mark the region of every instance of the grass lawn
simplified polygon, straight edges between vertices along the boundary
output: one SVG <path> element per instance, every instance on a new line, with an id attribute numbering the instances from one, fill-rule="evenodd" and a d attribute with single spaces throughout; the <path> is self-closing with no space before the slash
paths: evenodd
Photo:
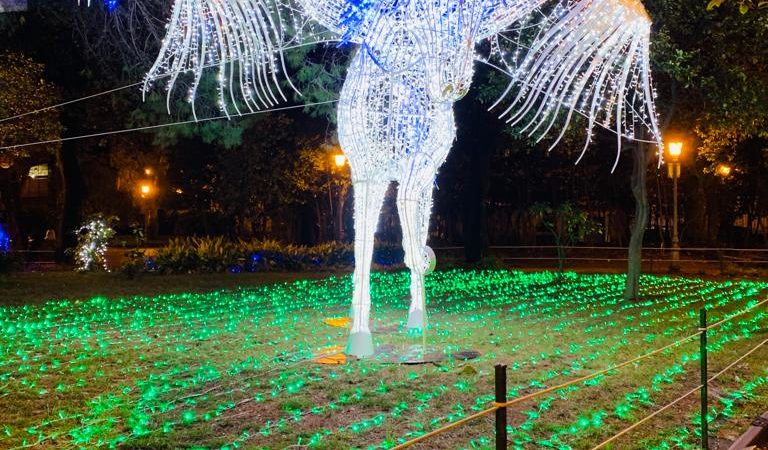
<path id="1" fill-rule="evenodd" d="M 0 448 L 121 448 L 142 449 L 191 448 L 387 448 L 492 405 L 494 363 L 508 363 L 510 398 L 573 379 L 658 348 L 697 331 L 699 307 L 708 306 L 712 323 L 768 297 L 768 283 L 710 281 L 686 278 L 644 277 L 644 301 L 629 302 L 622 300 L 623 276 L 570 274 L 558 283 L 551 273 L 446 271 L 429 276 L 427 293 L 432 311 L 428 339 L 433 349 L 449 353 L 470 348 L 482 352 L 480 359 L 417 366 L 393 365 L 378 359 L 352 361 L 336 366 L 317 365 L 312 359 L 345 344 L 347 330 L 324 325 L 323 319 L 343 316 L 349 311 L 350 276 L 342 274 L 288 281 L 297 275 L 146 277 L 131 281 L 108 275 L 43 274 L 1 279 L 5 306 L 0 308 Z M 653 358 L 587 382 L 529 401 L 509 410 L 510 448 L 588 449 L 698 385 L 698 343 L 693 340 Z M 710 389 L 712 438 L 735 439 L 757 415 L 768 409 L 768 348 L 761 348 L 716 381 Z M 376 344 L 404 350 L 422 341 L 402 331 L 408 304 L 407 273 L 379 273 L 372 279 Z M 614 444 L 617 449 L 696 448 L 697 397 L 691 397 Z M 762 306 L 710 332 L 710 367 L 712 375 L 768 337 L 768 315 Z M 493 446 L 493 419 L 487 417 L 421 444 L 424 449 L 484 448 Z"/>

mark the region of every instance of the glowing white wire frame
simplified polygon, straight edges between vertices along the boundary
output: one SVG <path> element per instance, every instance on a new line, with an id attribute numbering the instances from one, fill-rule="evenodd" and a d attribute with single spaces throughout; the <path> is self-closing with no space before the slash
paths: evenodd
<path id="1" fill-rule="evenodd" d="M 657 122 L 649 63 L 651 20 L 639 0 L 581 0 L 570 3 L 566 9 L 555 9 L 555 24 L 540 34 L 515 72 L 510 86 L 494 106 L 498 105 L 510 92 L 513 85 L 519 89 L 511 102 L 501 115 L 512 125 L 522 125 L 522 132 L 543 139 L 557 124 L 560 131 L 549 149 L 554 148 L 563 137 L 575 112 L 581 112 L 588 120 L 588 137 L 578 161 L 583 157 L 591 141 L 594 128 L 597 123 L 616 131 L 618 148 L 613 170 L 618 163 L 624 134 L 635 139 L 635 124 L 644 125 L 662 149 L 662 144 Z"/>
<path id="2" fill-rule="evenodd" d="M 338 110 L 339 140 L 351 166 L 355 201 L 355 266 L 352 309 L 353 323 L 347 354 L 370 357 L 374 351 L 370 327 L 370 275 L 374 238 L 384 194 L 392 181 L 399 183 L 397 204 L 402 223 L 406 266 L 411 270 L 411 301 L 407 325 L 410 330 L 426 328 L 424 276 L 434 265 L 434 255 L 426 244 L 436 172 L 445 160 L 456 136 L 453 104 L 467 93 L 473 79 L 476 44 L 502 31 L 540 7 L 547 0 L 295 0 L 281 5 L 277 0 L 176 0 L 161 54 L 147 76 L 147 82 L 170 72 L 169 93 L 179 72 L 187 69 L 195 75 L 189 94 L 192 104 L 205 66 L 218 66 L 221 109 L 228 113 L 228 104 L 239 114 L 238 99 L 249 108 L 267 107 L 284 98 L 276 74 L 285 71 L 281 53 L 288 43 L 321 41 L 316 31 L 301 33 L 310 18 L 340 39 L 359 45 L 343 88 Z M 631 93 L 648 102 L 640 110 L 649 112 L 646 121 L 656 131 L 647 63 L 647 20 L 637 20 L 642 6 L 631 8 L 632 0 L 584 0 L 571 4 L 568 15 L 541 37 L 516 74 L 515 81 L 525 86 L 505 114 L 511 114 L 514 122 L 536 112 L 530 126 L 550 132 L 563 104 L 571 104 L 565 125 L 582 97 L 591 99 L 590 129 L 602 112 L 619 110 L 615 124 L 620 132 L 628 123 L 621 107 L 613 107 Z"/>
<path id="3" fill-rule="evenodd" d="M 229 117 L 231 107 L 235 115 L 243 113 L 238 105 L 243 103 L 249 112 L 263 108 L 269 108 L 287 100 L 280 83 L 281 79 L 278 74 L 286 72 L 283 49 L 304 39 L 308 26 L 294 9 L 276 0 L 175 0 L 166 35 L 162 43 L 160 54 L 146 76 L 143 89 L 146 94 L 154 80 L 170 75 L 168 83 L 167 107 L 170 113 L 171 92 L 181 73 L 192 72 L 194 79 L 188 90 L 187 100 L 191 103 L 193 114 L 196 119 L 195 98 L 204 70 L 213 66 L 218 69 L 218 84 L 219 106 L 223 113 Z M 312 39 L 322 41 L 322 35 L 311 33 Z M 294 91 L 298 92 L 288 77 L 283 77 Z"/>
<path id="4" fill-rule="evenodd" d="M 474 74 L 475 46 L 480 39 L 482 30 L 502 28 L 528 12 L 529 7 L 521 2 L 509 5 L 486 1 L 437 0 L 428 2 L 412 1 L 397 9 L 383 2 L 369 21 L 363 23 L 364 30 L 360 33 L 361 47 L 355 55 L 342 91 L 338 112 L 339 140 L 350 163 L 354 187 L 355 215 L 355 267 L 352 315 L 353 323 L 347 353 L 359 356 L 369 356 L 375 351 L 369 326 L 371 302 L 369 280 L 375 233 L 382 203 L 389 183 L 398 182 L 397 206 L 401 221 L 405 262 L 411 273 L 411 300 L 406 328 L 425 330 L 427 317 L 424 277 L 434 265 L 434 254 L 427 245 L 434 182 L 437 171 L 446 159 L 456 134 L 453 104 L 468 92 Z"/>

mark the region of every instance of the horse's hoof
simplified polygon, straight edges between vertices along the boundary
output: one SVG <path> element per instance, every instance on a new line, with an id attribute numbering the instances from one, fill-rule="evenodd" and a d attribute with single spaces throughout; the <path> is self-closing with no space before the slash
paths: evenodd
<path id="1" fill-rule="evenodd" d="M 421 309 L 410 310 L 408 316 L 407 325 L 406 327 L 409 332 L 414 331 L 421 331 L 424 326 L 425 312 Z"/>
<path id="2" fill-rule="evenodd" d="M 348 355 L 354 356 L 361 358 L 369 357 L 374 355 L 374 349 L 372 336 L 370 331 L 359 331 L 351 334 L 349 338 L 345 353 Z"/>

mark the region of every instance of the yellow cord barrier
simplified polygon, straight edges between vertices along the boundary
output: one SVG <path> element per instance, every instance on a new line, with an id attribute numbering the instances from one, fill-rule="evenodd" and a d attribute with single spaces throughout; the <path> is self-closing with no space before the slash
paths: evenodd
<path id="1" fill-rule="evenodd" d="M 693 339 L 699 336 L 702 332 L 698 332 L 689 336 L 674 342 L 668 345 L 645 354 L 625 362 L 571 381 L 529 394 L 525 396 L 516 398 L 505 403 L 496 405 L 499 407 L 508 407 L 539 396 L 590 380 L 612 371 L 617 370 L 637 362 L 655 355 Z"/>
<path id="2" fill-rule="evenodd" d="M 594 450 L 602 448 L 618 439 L 620 437 L 628 433 L 659 414 L 667 410 L 686 398 L 698 392 L 704 385 L 700 385 L 658 410 L 615 435 L 592 448 Z"/>
<path id="3" fill-rule="evenodd" d="M 446 432 L 470 421 L 492 414 L 498 409 L 512 406 L 525 401 L 593 379 L 599 376 L 625 367 L 660 353 L 689 341 L 699 336 L 706 331 L 720 326 L 724 323 L 745 314 L 758 307 L 768 303 L 767 299 L 705 328 L 699 328 L 697 332 L 691 335 L 660 348 L 630 360 L 594 373 L 539 391 L 502 403 L 494 402 L 493 407 L 462 419 L 403 443 L 392 448 L 395 450 L 402 450 L 424 441 L 432 437 Z M 648 420 L 701 389 L 704 385 L 700 385 L 695 389 L 687 393 L 662 409 L 649 416 L 591 450 L 599 449 Z M 709 380 L 710 382 L 735 365 L 768 341 L 766 340 Z"/>
<path id="4" fill-rule="evenodd" d="M 464 418 L 433 431 L 420 436 L 397 446 L 393 447 L 393 450 L 399 450 L 407 448 L 438 435 L 471 421 L 494 413 L 499 407 L 495 406 Z"/>
<path id="5" fill-rule="evenodd" d="M 704 385 L 700 385 L 682 396 L 669 403 L 663 407 L 623 430 L 592 448 L 591 450 L 597 450 L 602 448 L 615 441 L 638 427 L 642 424 L 662 413 L 686 398 L 698 392 Z M 768 342 L 768 338 L 734 361 L 718 373 L 707 380 L 707 384 L 712 382 L 746 358 Z"/>
<path id="6" fill-rule="evenodd" d="M 494 402 L 493 407 L 451 423 L 447 425 L 413 439 L 394 447 L 393 450 L 398 450 L 405 449 L 424 441 L 432 437 L 446 432 L 468 422 L 491 414 L 501 408 L 505 408 L 537 397 L 555 391 L 592 379 L 604 374 L 627 366 L 639 361 L 650 357 L 698 337 L 701 333 L 700 331 L 696 333 L 674 342 L 668 345 L 628 361 L 571 381 L 539 391 L 502 403 Z"/>
<path id="7" fill-rule="evenodd" d="M 734 319 L 735 318 L 745 314 L 758 307 L 763 305 L 768 304 L 768 299 L 763 301 L 748 308 L 744 310 L 727 317 L 724 319 L 708 326 L 707 329 L 708 330 L 721 326 L 724 323 Z"/>

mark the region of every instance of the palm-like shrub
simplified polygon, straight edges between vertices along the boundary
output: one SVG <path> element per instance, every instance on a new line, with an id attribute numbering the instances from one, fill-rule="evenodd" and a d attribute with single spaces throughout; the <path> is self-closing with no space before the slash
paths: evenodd
<path id="1" fill-rule="evenodd" d="M 159 249 L 153 262 L 160 273 L 190 273 L 223 272 L 228 270 L 232 272 L 285 271 L 305 271 L 349 267 L 354 264 L 354 253 L 352 244 L 338 243 L 327 243 L 312 247 L 282 244 L 272 240 L 239 240 L 231 241 L 221 237 L 174 238 L 164 247 Z M 390 266 L 401 264 L 403 260 L 403 253 L 400 247 L 387 244 L 378 244 L 374 257 L 374 262 L 381 265 Z"/>

